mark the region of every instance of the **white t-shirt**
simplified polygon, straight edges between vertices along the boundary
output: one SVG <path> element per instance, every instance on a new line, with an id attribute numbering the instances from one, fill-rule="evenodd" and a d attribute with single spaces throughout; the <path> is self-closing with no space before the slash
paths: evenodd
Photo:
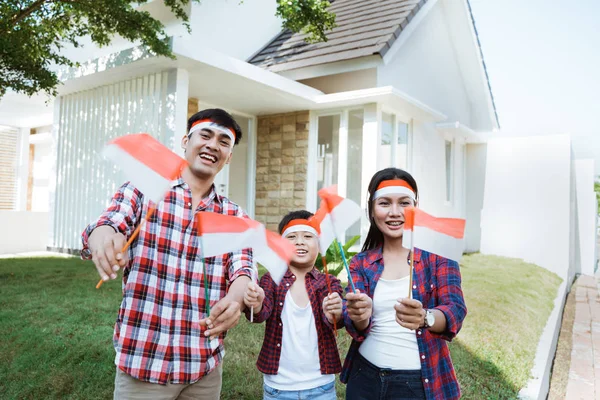
<path id="1" fill-rule="evenodd" d="M 396 323 L 394 306 L 399 298 L 406 296 L 408 292 L 409 276 L 401 279 L 391 280 L 380 278 L 377 284 L 373 298 L 372 328 L 366 338 L 359 348 L 359 353 L 370 362 L 380 368 L 388 368 L 398 370 L 420 370 L 421 366 L 419 358 L 419 351 L 415 331 L 403 327 Z"/>
<path id="2" fill-rule="evenodd" d="M 318 346 L 318 339 L 315 321 L 310 302 L 304 307 L 299 307 L 294 301 L 289 290 L 285 299 L 281 317 L 282 321 L 282 345 L 278 373 L 274 375 L 264 374 L 264 384 L 279 390 L 303 390 L 315 388 L 335 381 L 335 375 L 331 374 L 325 375 L 321 374 Z"/>

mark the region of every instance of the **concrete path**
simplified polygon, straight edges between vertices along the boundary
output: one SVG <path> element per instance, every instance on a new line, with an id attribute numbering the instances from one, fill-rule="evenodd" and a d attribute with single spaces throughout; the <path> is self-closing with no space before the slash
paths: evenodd
<path id="1" fill-rule="evenodd" d="M 600 309 L 599 280 L 595 277 L 581 275 L 583 276 L 578 277 L 576 291 L 576 304 L 571 357 L 571 365 L 569 373 L 569 380 L 567 385 L 566 400 L 600 400 Z"/>

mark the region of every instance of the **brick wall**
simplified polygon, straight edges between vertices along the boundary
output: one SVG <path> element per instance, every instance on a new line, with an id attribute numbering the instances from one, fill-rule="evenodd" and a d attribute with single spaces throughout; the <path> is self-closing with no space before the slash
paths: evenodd
<path id="1" fill-rule="evenodd" d="M 258 118 L 256 189 L 255 218 L 266 225 L 268 229 L 276 231 L 278 223 L 284 215 L 291 211 L 305 208 L 306 195 L 309 115 L 308 111 L 264 116 Z"/>

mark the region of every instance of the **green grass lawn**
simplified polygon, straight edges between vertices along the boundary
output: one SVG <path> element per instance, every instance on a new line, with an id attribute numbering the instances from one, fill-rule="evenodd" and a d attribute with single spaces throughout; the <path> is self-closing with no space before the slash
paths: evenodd
<path id="1" fill-rule="evenodd" d="M 91 263 L 74 259 L 52 258 L 18 259 L 0 259 L 0 382 L 0 398 L 39 399 L 105 399 L 112 398 L 114 374 L 112 339 L 113 324 L 120 301 L 120 282 L 108 282 L 99 290 L 94 289 L 98 276 Z M 459 337 L 451 345 L 452 356 L 465 399 L 513 399 L 528 380 L 540 334 L 550 313 L 560 280 L 557 276 L 533 265 L 517 260 L 475 254 L 464 257 L 461 263 L 464 290 L 469 313 Z M 222 399 L 260 399 L 262 394 L 262 376 L 254 367 L 262 341 L 264 325 L 252 325 L 243 320 L 227 336 Z M 341 330 L 338 334 L 340 354 L 344 356 L 349 344 L 349 336 Z M 344 386 L 338 383 L 338 398 L 344 398 Z"/>

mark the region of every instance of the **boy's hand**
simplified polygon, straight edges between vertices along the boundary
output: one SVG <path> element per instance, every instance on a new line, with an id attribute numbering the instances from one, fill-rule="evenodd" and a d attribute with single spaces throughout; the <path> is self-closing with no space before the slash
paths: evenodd
<path id="1" fill-rule="evenodd" d="M 324 298 L 323 303 L 323 311 L 328 321 L 332 324 L 334 324 L 334 320 L 336 321 L 340 321 L 342 313 L 342 300 L 338 293 L 332 293 Z"/>
<path id="2" fill-rule="evenodd" d="M 265 297 L 265 294 L 263 289 L 253 281 L 249 281 L 244 294 L 244 303 L 248 308 L 252 308 L 257 313 L 261 311 L 263 302 Z"/>
<path id="3" fill-rule="evenodd" d="M 372 314 L 372 300 L 366 293 L 360 293 L 358 288 L 355 293 L 347 293 L 346 295 L 348 315 L 353 322 L 355 327 L 359 330 L 363 330 L 367 328 Z"/>

